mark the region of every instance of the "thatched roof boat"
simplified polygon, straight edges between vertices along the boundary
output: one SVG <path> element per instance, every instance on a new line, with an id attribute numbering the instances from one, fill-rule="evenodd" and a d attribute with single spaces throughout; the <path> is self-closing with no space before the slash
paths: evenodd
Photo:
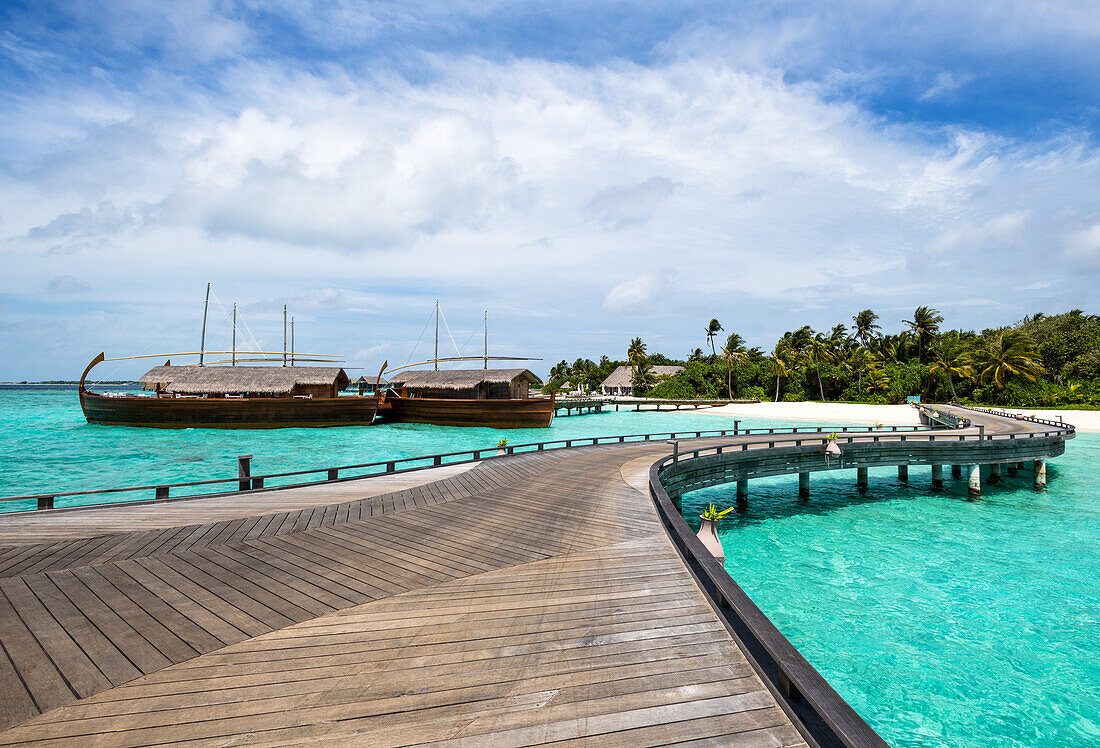
<path id="1" fill-rule="evenodd" d="M 391 394 L 382 406 L 381 415 L 385 420 L 463 426 L 484 426 L 498 428 L 547 427 L 553 416 L 553 398 L 531 397 L 531 388 L 542 385 L 541 379 L 527 369 L 471 369 L 473 370 L 408 371 L 393 375 L 390 380 Z"/>
<path id="2" fill-rule="evenodd" d="M 101 353 L 86 369 L 80 381 L 80 403 L 89 423 L 166 428 L 266 428 L 368 425 L 373 422 L 382 398 L 381 391 L 368 396 L 339 396 L 350 380 L 343 368 L 330 366 L 156 366 L 141 376 L 140 383 L 153 395 L 101 394 L 88 390 L 84 384 L 90 369 L 105 359 Z"/>
<path id="3" fill-rule="evenodd" d="M 156 366 L 139 379 L 145 390 L 166 391 L 189 395 L 239 395 L 280 397 L 309 395 L 335 397 L 337 393 L 347 387 L 350 379 L 341 367 L 265 366 L 167 366 Z"/>

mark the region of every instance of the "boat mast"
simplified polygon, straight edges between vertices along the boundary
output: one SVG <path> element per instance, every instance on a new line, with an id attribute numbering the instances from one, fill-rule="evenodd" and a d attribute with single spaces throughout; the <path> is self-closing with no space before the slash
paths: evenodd
<path id="1" fill-rule="evenodd" d="M 284 331 L 282 366 L 287 366 L 287 308 L 285 304 L 284 306 L 283 315 Z"/>
<path id="2" fill-rule="evenodd" d="M 435 306 L 435 350 L 433 362 L 434 366 L 434 370 L 438 370 L 438 357 L 439 329 L 439 301 L 437 298 Z"/>
<path id="3" fill-rule="evenodd" d="M 236 360 L 236 329 L 237 305 L 235 301 L 233 307 L 232 332 L 232 366 L 235 366 Z"/>
<path id="4" fill-rule="evenodd" d="M 488 358 L 487 333 L 487 309 L 484 314 L 484 362 L 483 369 L 487 370 Z"/>
<path id="5" fill-rule="evenodd" d="M 291 347 L 291 365 L 294 366 L 295 362 L 294 352 L 295 348 L 294 343 L 294 318 L 293 315 L 290 319 L 290 323 Z"/>
<path id="6" fill-rule="evenodd" d="M 203 366 L 205 346 L 205 338 L 210 290 L 211 285 L 208 281 L 206 292 L 206 295 L 204 305 L 204 310 L 202 332 L 200 346 L 200 354 L 199 365 Z"/>

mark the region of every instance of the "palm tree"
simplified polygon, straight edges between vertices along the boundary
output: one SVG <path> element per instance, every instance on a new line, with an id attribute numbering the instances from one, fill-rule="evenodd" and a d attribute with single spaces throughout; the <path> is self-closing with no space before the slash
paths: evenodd
<path id="1" fill-rule="evenodd" d="M 984 346 L 971 353 L 970 360 L 978 371 L 982 382 L 991 382 L 1001 391 L 1011 376 L 1022 376 L 1032 382 L 1045 371 L 1039 362 L 1038 349 L 1033 339 L 1022 331 L 1009 328 L 1000 331 L 998 335 Z"/>
<path id="2" fill-rule="evenodd" d="M 706 329 L 706 337 L 712 349 L 712 356 L 716 356 L 714 340 L 718 332 L 723 330 L 723 328 L 717 319 L 714 318 L 710 320 Z"/>
<path id="3" fill-rule="evenodd" d="M 738 333 L 730 333 L 723 349 L 723 354 L 727 367 L 727 381 L 729 397 L 733 399 L 732 382 L 732 362 L 742 363 L 745 359 L 747 354 L 744 343 L 744 339 Z"/>
<path id="4" fill-rule="evenodd" d="M 953 402 L 958 402 L 958 396 L 952 378 L 968 379 L 974 377 L 974 369 L 969 363 L 970 355 L 965 345 L 956 337 L 945 337 L 938 342 L 933 351 L 934 357 L 929 367 L 929 371 L 933 373 L 944 373 L 947 377 L 952 394 Z"/>
<path id="5" fill-rule="evenodd" d="M 646 353 L 647 347 L 640 337 L 635 337 L 631 342 L 628 348 L 627 355 L 628 361 L 632 368 L 632 386 L 634 379 L 638 378 L 639 374 L 639 369 L 646 364 Z"/>
<path id="6" fill-rule="evenodd" d="M 890 389 L 891 383 L 887 374 L 882 369 L 872 369 L 868 375 L 868 387 L 869 391 L 880 391 L 884 392 Z"/>
<path id="7" fill-rule="evenodd" d="M 852 352 L 848 362 L 851 367 L 857 374 L 858 379 L 857 392 L 861 398 L 863 394 L 863 375 L 869 372 L 874 368 L 875 360 L 871 352 L 865 347 L 861 347 Z"/>
<path id="8" fill-rule="evenodd" d="M 936 310 L 925 306 L 921 306 L 916 309 L 912 320 L 903 320 L 904 324 L 908 325 L 911 331 L 916 334 L 918 345 L 918 361 L 923 363 L 923 351 L 928 347 L 927 343 L 935 336 L 939 329 L 939 324 L 945 318 Z"/>
<path id="9" fill-rule="evenodd" d="M 633 390 L 636 392 L 640 389 L 643 393 L 655 380 L 650 364 L 643 358 L 637 362 L 633 370 L 631 382 Z"/>
<path id="10" fill-rule="evenodd" d="M 790 369 L 790 350 L 782 347 L 782 343 L 778 343 L 769 357 L 773 365 L 773 369 L 776 379 L 776 387 L 775 402 L 778 402 L 779 396 L 780 382 L 781 378 L 788 376 Z"/>
<path id="11" fill-rule="evenodd" d="M 867 309 L 860 312 L 852 318 L 854 323 L 853 328 L 855 336 L 865 348 L 871 339 L 880 336 L 880 327 L 876 322 L 880 317 L 871 310 Z"/>
<path id="12" fill-rule="evenodd" d="M 837 360 L 832 350 L 830 339 L 819 333 L 812 338 L 808 346 L 806 355 L 809 362 L 813 364 L 815 368 L 822 402 L 826 400 L 823 388 L 823 383 L 820 368 L 820 364 L 822 360 L 828 362 Z"/>
<path id="13" fill-rule="evenodd" d="M 695 348 L 690 354 L 688 360 L 690 362 L 697 362 L 702 360 L 703 356 L 703 350 L 700 348 Z"/>

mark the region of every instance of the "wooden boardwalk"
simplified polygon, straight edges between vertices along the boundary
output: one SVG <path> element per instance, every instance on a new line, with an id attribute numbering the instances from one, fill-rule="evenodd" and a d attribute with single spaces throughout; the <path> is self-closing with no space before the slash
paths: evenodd
<path id="1" fill-rule="evenodd" d="M 629 443 L 555 452 L 529 453 L 485 461 L 471 468 L 421 471 L 411 485 L 380 494 L 370 479 L 301 489 L 146 506 L 0 516 L 0 721 L 0 744 L 141 745 L 181 742 L 198 745 L 289 744 L 315 740 L 375 745 L 448 744 L 511 745 L 582 742 L 630 746 L 700 741 L 757 746 L 805 745 L 804 738 L 730 636 L 668 539 L 645 489 L 649 464 L 669 452 L 663 443 Z"/>
<path id="2" fill-rule="evenodd" d="M 283 745 L 308 742 L 369 745 L 706 744 L 761 746 L 807 745 L 804 729 L 759 657 L 750 662 L 729 630 L 703 589 L 725 574 L 708 554 L 702 568 L 692 550 L 694 577 L 680 554 L 687 526 L 674 530 L 674 546 L 651 499 L 651 467 L 671 451 L 661 442 L 628 442 L 575 449 L 532 452 L 397 475 L 170 503 L 0 515 L 0 745 Z M 976 427 L 908 437 L 903 433 L 845 434 L 850 464 L 929 464 L 928 458 L 980 457 L 993 463 L 1059 453 L 1064 437 L 1050 439 L 1038 424 L 961 411 Z M 684 486 L 755 475 L 822 469 L 819 433 L 737 436 L 685 441 L 669 475 Z M 691 458 L 690 449 L 739 443 L 744 449 Z M 737 596 L 727 575 L 722 592 L 727 602 Z M 979 426 L 999 439 L 978 440 Z M 881 745 L 874 734 L 859 745 Z M 801 658 L 791 651 L 783 668 Z"/>

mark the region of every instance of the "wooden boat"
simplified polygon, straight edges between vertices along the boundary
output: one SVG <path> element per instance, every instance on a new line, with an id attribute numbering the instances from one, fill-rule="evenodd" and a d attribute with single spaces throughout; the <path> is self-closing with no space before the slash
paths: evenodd
<path id="1" fill-rule="evenodd" d="M 211 428 L 244 429 L 369 425 L 374 421 L 382 395 L 379 387 L 370 395 L 339 396 L 350 381 L 341 367 L 269 366 L 156 366 L 140 378 L 144 388 L 154 392 L 150 395 L 95 393 L 84 385 L 92 367 L 105 360 L 102 352 L 88 365 L 80 379 L 79 398 L 84 414 L 89 423 L 162 428 Z"/>
<path id="2" fill-rule="evenodd" d="M 473 370 L 421 371 L 407 372 L 393 376 L 390 381 L 391 390 L 379 408 L 383 421 L 433 424 L 438 425 L 502 428 L 542 428 L 550 426 L 554 413 L 554 397 L 530 397 L 530 385 L 541 385 L 539 378 L 527 369 L 478 369 Z"/>
<path id="3" fill-rule="evenodd" d="M 531 396 L 531 388 L 541 386 L 543 382 L 528 369 L 488 369 L 488 360 L 540 360 L 510 356 L 490 356 L 488 350 L 488 312 L 484 322 L 484 353 L 481 357 L 463 356 L 439 358 L 439 324 L 441 317 L 439 302 L 435 303 L 435 355 L 433 359 L 397 368 L 389 377 L 389 390 L 379 408 L 380 417 L 385 421 L 455 426 L 500 428 L 544 428 L 550 426 L 554 413 L 554 397 Z M 483 361 L 483 369 L 451 370 L 438 370 L 440 362 Z M 433 364 L 433 371 L 407 371 L 410 367 Z"/>

